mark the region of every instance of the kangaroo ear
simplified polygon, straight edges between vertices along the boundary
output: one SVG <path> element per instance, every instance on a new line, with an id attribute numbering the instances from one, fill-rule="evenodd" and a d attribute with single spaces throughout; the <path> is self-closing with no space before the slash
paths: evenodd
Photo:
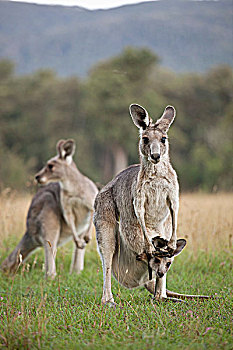
<path id="1" fill-rule="evenodd" d="M 172 106 L 167 106 L 165 109 L 163 114 L 161 118 L 156 121 L 155 125 L 159 127 L 164 133 L 167 133 L 169 129 L 170 125 L 171 125 L 175 118 L 176 112 L 174 107 Z"/>
<path id="2" fill-rule="evenodd" d="M 70 139 L 68 140 L 60 140 L 57 144 L 57 150 L 58 154 L 61 159 L 66 159 L 68 163 L 71 163 L 73 155 L 74 155 L 75 151 L 75 144 L 74 140 Z"/>
<path id="3" fill-rule="evenodd" d="M 137 104 L 131 104 L 129 108 L 130 114 L 135 125 L 139 128 L 146 129 L 146 127 L 148 127 L 151 121 L 147 111 L 141 106 Z"/>
<path id="4" fill-rule="evenodd" d="M 184 239 L 178 239 L 177 242 L 176 248 L 173 254 L 173 256 L 175 256 L 179 255 L 184 248 L 186 244 L 186 240 Z"/>
<path id="5" fill-rule="evenodd" d="M 58 158 L 63 158 L 64 154 L 63 148 L 62 147 L 65 142 L 66 141 L 62 139 L 58 141 L 56 147 L 58 156 L 60 157 Z"/>

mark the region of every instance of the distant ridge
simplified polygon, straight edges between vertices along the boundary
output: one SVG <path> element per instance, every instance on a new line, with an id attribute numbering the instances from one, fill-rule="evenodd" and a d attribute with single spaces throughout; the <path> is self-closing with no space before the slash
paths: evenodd
<path id="1" fill-rule="evenodd" d="M 59 75 L 66 76 L 75 74 L 79 76 L 85 76 L 92 65 L 119 53 L 127 46 L 148 47 L 160 56 L 163 65 L 175 71 L 180 72 L 194 71 L 199 72 L 204 71 L 214 65 L 222 63 L 233 65 L 232 34 L 232 2 L 228 0 L 214 1 L 163 0 L 123 6 L 107 10 L 88 10 L 81 7 L 70 7 L 41 5 L 4 1 L 0 1 L 0 58 L 9 58 L 16 62 L 17 73 L 29 73 L 41 68 L 50 68 L 57 71 Z"/>

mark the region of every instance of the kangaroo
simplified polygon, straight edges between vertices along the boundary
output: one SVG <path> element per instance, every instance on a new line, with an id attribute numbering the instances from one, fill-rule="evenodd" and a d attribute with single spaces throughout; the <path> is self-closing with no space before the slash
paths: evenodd
<path id="1" fill-rule="evenodd" d="M 121 172 L 98 193 L 95 202 L 94 222 L 96 229 L 96 237 L 103 268 L 103 290 L 102 303 L 115 304 L 111 289 L 111 272 L 122 285 L 128 288 L 132 288 L 144 285 L 148 291 L 154 294 L 157 300 L 163 300 L 169 297 L 182 297 L 182 294 L 166 291 L 166 274 L 175 256 L 180 254 L 186 243 L 186 240 L 177 240 L 176 230 L 177 226 L 177 218 L 179 203 L 179 187 L 176 172 L 172 167 L 169 158 L 169 148 L 167 132 L 175 117 L 175 109 L 171 106 L 166 107 L 162 116 L 154 123 L 145 109 L 137 104 L 131 104 L 129 110 L 133 121 L 140 131 L 139 151 L 140 159 L 140 165 L 132 165 Z"/>
<path id="2" fill-rule="evenodd" d="M 26 232 L 17 246 L 9 256 L 4 261 L 1 266 L 2 270 L 11 272 L 16 271 L 21 259 L 23 261 L 37 248 L 43 246 L 45 251 L 45 275 L 54 278 L 56 274 L 55 260 L 57 247 L 65 243 L 69 240 L 73 238 L 75 245 L 70 271 L 79 273 L 84 267 L 84 257 L 86 244 L 90 241 L 92 225 L 94 200 L 98 191 L 94 183 L 80 172 L 77 168 L 73 160 L 73 156 L 75 151 L 75 141 L 71 140 L 60 140 L 57 144 L 57 155 L 49 160 L 45 166 L 35 176 L 36 181 L 43 186 L 38 191 L 32 200 L 27 217 L 27 227 Z"/>

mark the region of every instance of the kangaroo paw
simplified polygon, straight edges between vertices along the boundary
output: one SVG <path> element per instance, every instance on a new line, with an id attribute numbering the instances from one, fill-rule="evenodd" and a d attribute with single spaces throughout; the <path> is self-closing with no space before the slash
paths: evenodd
<path id="1" fill-rule="evenodd" d="M 75 239 L 75 243 L 77 248 L 80 249 L 84 249 L 85 248 L 87 244 L 84 240 L 80 239 L 79 240 Z"/>

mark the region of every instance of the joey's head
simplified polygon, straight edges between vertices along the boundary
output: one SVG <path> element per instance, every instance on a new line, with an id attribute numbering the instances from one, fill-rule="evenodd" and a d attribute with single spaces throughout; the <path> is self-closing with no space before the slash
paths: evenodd
<path id="1" fill-rule="evenodd" d="M 45 166 L 35 175 L 35 179 L 38 183 L 43 185 L 47 184 L 51 182 L 62 182 L 67 176 L 68 171 L 70 167 L 74 166 L 73 160 L 73 156 L 75 151 L 75 142 L 71 138 L 67 140 L 59 140 L 56 147 L 57 151 L 57 155 L 49 160 L 47 162 Z"/>
<path id="2" fill-rule="evenodd" d="M 174 107 L 170 106 L 166 107 L 162 116 L 154 123 L 152 119 L 149 116 L 147 111 L 141 106 L 137 104 L 131 104 L 129 108 L 131 116 L 135 125 L 140 129 L 140 137 L 139 148 L 140 156 L 147 160 L 153 164 L 157 164 L 164 157 L 168 156 L 169 148 L 167 132 L 175 117 L 175 111 Z"/>
<path id="3" fill-rule="evenodd" d="M 154 271 L 156 276 L 157 277 L 161 278 L 167 273 L 171 266 L 174 260 L 174 257 L 180 254 L 184 248 L 186 244 L 186 240 L 184 239 L 178 239 L 176 248 L 172 255 L 169 254 L 169 252 L 163 251 L 157 250 L 159 251 L 154 251 L 151 256 L 149 256 L 145 253 L 143 253 L 138 256 L 137 255 L 137 260 L 145 261 L 148 265 L 148 270 Z"/>

